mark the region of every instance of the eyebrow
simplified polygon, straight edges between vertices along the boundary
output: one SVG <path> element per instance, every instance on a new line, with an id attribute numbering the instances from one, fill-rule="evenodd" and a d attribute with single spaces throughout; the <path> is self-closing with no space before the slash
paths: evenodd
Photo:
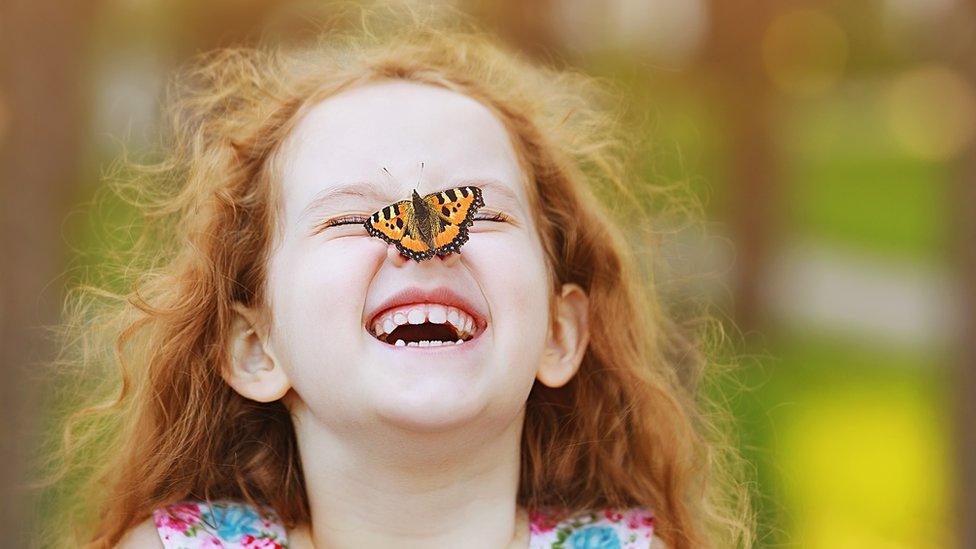
<path id="1" fill-rule="evenodd" d="M 495 179 L 467 179 L 454 182 L 450 188 L 462 186 L 479 186 L 483 191 L 490 190 L 510 202 L 513 207 L 517 207 L 519 203 L 516 193 L 507 185 Z"/>
<path id="2" fill-rule="evenodd" d="M 366 180 L 338 185 L 319 192 L 305 207 L 300 215 L 299 219 L 303 219 L 312 212 L 326 209 L 339 200 L 348 198 L 371 201 L 377 206 L 369 212 L 374 211 L 386 205 L 402 200 L 407 200 L 409 197 L 391 198 L 395 194 L 391 185 L 382 185 L 373 180 Z M 507 185 L 495 179 L 489 179 L 469 178 L 452 182 L 451 184 L 440 189 L 425 192 L 424 195 L 462 186 L 476 186 L 481 187 L 483 191 L 489 190 L 493 193 L 497 193 L 503 201 L 508 201 L 512 207 L 518 207 L 519 201 L 515 192 Z"/>
<path id="3" fill-rule="evenodd" d="M 345 198 L 364 199 L 381 205 L 385 205 L 395 201 L 388 198 L 393 195 L 391 187 L 381 185 L 374 180 L 362 181 L 342 184 L 319 192 L 305 207 L 298 219 L 302 219 L 313 211 L 324 209 L 332 205 L 332 203 Z"/>

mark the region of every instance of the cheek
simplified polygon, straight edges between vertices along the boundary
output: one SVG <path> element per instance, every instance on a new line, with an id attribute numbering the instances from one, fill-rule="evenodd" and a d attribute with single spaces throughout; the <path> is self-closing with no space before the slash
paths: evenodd
<path id="1" fill-rule="evenodd" d="M 306 243 L 282 246 L 272 257 L 269 272 L 269 299 L 274 325 L 274 348 L 278 357 L 285 360 L 285 367 L 300 369 L 314 358 L 318 362 L 329 351 L 343 353 L 337 342 L 352 342 L 361 328 L 359 320 L 366 290 L 368 286 L 371 266 L 375 263 L 375 248 L 365 244 L 363 238 L 348 237 L 322 243 Z"/>
<path id="2" fill-rule="evenodd" d="M 547 273 L 541 246 L 526 237 L 515 238 L 511 235 L 486 234 L 478 240 L 476 249 L 472 249 L 470 256 L 481 258 L 476 269 L 491 307 L 494 335 L 499 349 L 508 359 L 529 369 L 536 367 L 543 352 L 549 319 L 549 308 Z"/>

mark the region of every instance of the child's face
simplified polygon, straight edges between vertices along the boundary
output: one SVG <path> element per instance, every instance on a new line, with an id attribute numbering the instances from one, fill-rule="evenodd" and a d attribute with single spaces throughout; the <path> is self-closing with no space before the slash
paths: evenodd
<path id="1" fill-rule="evenodd" d="M 281 230 L 270 256 L 267 285 L 272 321 L 265 346 L 293 390 L 285 400 L 294 413 L 302 411 L 333 427 L 367 424 L 377 420 L 417 429 L 437 429 L 484 417 L 512 420 L 519 412 L 540 369 L 572 354 L 555 349 L 549 330 L 549 289 L 543 250 L 534 225 L 512 145 L 502 123 L 483 105 L 464 95 L 436 87 L 394 80 L 353 89 L 322 102 L 303 117 L 280 153 Z M 483 187 L 485 216 L 502 211 L 512 222 L 475 221 L 462 252 L 417 263 L 397 254 L 388 243 L 367 234 L 362 225 L 365 217 L 393 201 L 407 199 L 415 187 L 421 195 L 465 184 Z M 445 288 L 460 298 L 463 310 L 476 320 L 474 337 L 465 343 L 433 347 L 396 346 L 373 337 L 373 327 L 395 295 L 410 289 L 436 293 Z M 350 215 L 354 223 L 313 231 L 323 220 Z M 444 300 L 428 296 L 415 304 L 423 312 L 425 304 Z"/>

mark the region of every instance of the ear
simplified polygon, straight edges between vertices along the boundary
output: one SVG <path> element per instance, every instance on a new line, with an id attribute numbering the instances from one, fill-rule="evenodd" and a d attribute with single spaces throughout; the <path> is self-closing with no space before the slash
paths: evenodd
<path id="1" fill-rule="evenodd" d="M 246 398 L 260 402 L 269 402 L 280 399 L 291 388 L 289 379 L 277 361 L 269 344 L 267 329 L 257 312 L 238 304 L 234 304 L 234 317 L 232 321 L 228 343 L 229 364 L 221 372 L 225 380 L 233 389 Z"/>
<path id="2" fill-rule="evenodd" d="M 556 388 L 565 385 L 577 372 L 589 341 L 589 300 L 584 290 L 575 284 L 563 284 L 561 294 L 556 299 L 556 315 L 552 322 L 542 362 L 536 376 L 539 381 L 550 387 Z"/>

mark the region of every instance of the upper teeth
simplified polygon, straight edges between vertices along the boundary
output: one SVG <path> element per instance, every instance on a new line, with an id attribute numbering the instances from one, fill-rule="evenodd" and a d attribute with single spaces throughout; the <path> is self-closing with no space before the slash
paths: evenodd
<path id="1" fill-rule="evenodd" d="M 440 304 L 412 304 L 388 310 L 374 320 L 373 331 L 376 336 L 392 333 L 398 326 L 406 324 L 421 324 L 425 322 L 436 324 L 449 324 L 455 328 L 460 337 L 467 337 L 473 335 L 476 325 L 472 317 L 460 309 Z"/>

